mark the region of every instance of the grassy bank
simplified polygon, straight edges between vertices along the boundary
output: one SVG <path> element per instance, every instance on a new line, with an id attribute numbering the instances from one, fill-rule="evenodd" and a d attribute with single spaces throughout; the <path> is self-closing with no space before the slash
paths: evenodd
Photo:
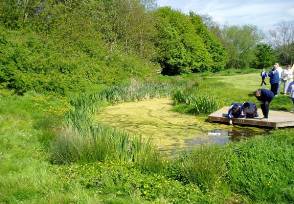
<path id="1" fill-rule="evenodd" d="M 254 96 L 253 92 L 260 88 L 260 78 L 259 73 L 256 72 L 244 74 L 233 74 L 229 76 L 226 76 L 222 74 L 218 75 L 212 75 L 212 74 L 205 76 L 191 75 L 186 77 L 185 80 L 196 80 L 198 83 L 191 84 L 183 89 L 180 89 L 173 94 L 173 98 L 176 111 L 184 113 L 195 114 L 205 114 L 210 113 L 224 106 L 230 106 L 234 102 L 238 102 L 242 103 L 246 101 L 250 101 L 255 103 L 259 106 L 258 104 L 260 103 Z M 270 106 L 272 110 L 276 110 L 289 111 L 294 107 L 289 96 L 285 96 L 281 94 L 273 99 Z M 266 88 L 270 89 L 269 82 Z"/>
<path id="2" fill-rule="evenodd" d="M 206 78 L 206 83 L 197 79 L 179 80 L 174 84 L 150 83 L 142 84 L 135 82 L 130 85 L 110 88 L 96 94 L 83 96 L 69 100 L 61 97 L 40 95 L 33 93 L 29 93 L 23 96 L 12 95 L 8 92 L 0 98 L 1 131 L 0 146 L 0 203 L 95 203 L 99 202 L 112 203 L 250 203 L 290 203 L 294 201 L 294 185 L 293 178 L 294 150 L 293 129 L 286 129 L 272 132 L 269 136 L 258 136 L 252 139 L 230 144 L 225 146 L 203 146 L 191 152 L 183 154 L 172 160 L 164 158 L 147 142 L 108 127 L 93 123 L 93 113 L 107 105 L 127 101 L 133 101 L 169 95 L 186 81 L 183 90 L 190 89 L 203 91 L 205 86 L 216 83 L 223 86 L 213 92 L 222 93 L 223 87 L 233 87 L 226 83 Z M 239 99 L 234 93 L 239 93 L 240 88 L 229 93 L 224 92 L 222 96 L 232 94 L 230 100 Z"/>

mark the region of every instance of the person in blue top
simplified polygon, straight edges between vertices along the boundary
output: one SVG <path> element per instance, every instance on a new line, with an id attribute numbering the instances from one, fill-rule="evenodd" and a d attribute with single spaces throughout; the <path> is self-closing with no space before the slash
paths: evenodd
<path id="1" fill-rule="evenodd" d="M 270 71 L 268 75 L 270 79 L 271 89 L 271 90 L 274 94 L 275 95 L 279 94 L 278 93 L 279 85 L 280 81 L 279 72 L 278 73 L 277 68 L 276 64 L 275 64 L 271 72 Z"/>
<path id="2" fill-rule="evenodd" d="M 269 106 L 275 95 L 274 94 L 271 90 L 263 89 L 258 89 L 255 93 L 256 98 L 260 101 L 261 101 L 261 107 L 264 118 L 268 118 L 269 112 Z"/>
<path id="3" fill-rule="evenodd" d="M 229 109 L 228 112 L 227 116 L 229 119 L 229 124 L 233 125 L 231 124 L 234 124 L 232 122 L 232 118 L 243 118 L 244 116 L 242 108 L 242 104 L 240 103 L 232 103 L 232 104 Z"/>
<path id="4" fill-rule="evenodd" d="M 239 103 L 232 103 L 231 107 L 229 108 L 227 116 L 229 119 L 229 123 L 232 124 L 232 118 L 251 118 L 258 117 L 257 110 L 257 108 L 255 104 L 250 102 L 244 102 L 243 104 Z"/>
<path id="5" fill-rule="evenodd" d="M 294 106 L 294 103 L 294 81 L 293 81 L 289 84 L 288 88 L 287 92 L 288 90 L 288 93 L 290 93 L 290 97 L 292 100 Z M 293 108 L 291 112 L 294 112 L 294 107 Z"/>
<path id="6" fill-rule="evenodd" d="M 262 72 L 261 71 L 261 76 L 262 80 L 261 85 L 262 87 L 267 85 L 265 81 L 265 80 L 267 77 L 268 76 L 266 71 L 265 70 L 264 68 Z"/>

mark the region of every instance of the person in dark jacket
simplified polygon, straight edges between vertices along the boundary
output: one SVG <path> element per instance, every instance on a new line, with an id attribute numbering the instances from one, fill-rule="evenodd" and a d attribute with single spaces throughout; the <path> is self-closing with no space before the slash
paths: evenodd
<path id="1" fill-rule="evenodd" d="M 240 103 L 232 103 L 232 104 L 229 109 L 228 112 L 227 116 L 229 119 L 229 124 L 233 125 L 231 124 L 234 124 L 232 122 L 232 118 L 242 118 L 244 117 L 242 108 L 242 104 Z"/>
<path id="2" fill-rule="evenodd" d="M 229 120 L 229 123 L 232 124 L 232 119 L 235 118 L 251 118 L 258 117 L 257 110 L 257 108 L 255 104 L 250 102 L 244 102 L 243 104 L 239 103 L 232 103 L 231 107 L 229 108 L 227 116 Z"/>
<path id="3" fill-rule="evenodd" d="M 247 118 L 253 118 L 258 117 L 257 108 L 255 103 L 249 102 L 244 102 L 242 106 L 243 113 L 246 119 Z"/>
<path id="4" fill-rule="evenodd" d="M 261 101 L 261 106 L 262 112 L 264 116 L 264 118 L 268 118 L 269 112 L 269 107 L 270 103 L 274 97 L 275 96 L 273 92 L 269 90 L 265 89 L 258 89 L 255 93 L 256 98 L 260 101 Z"/>
<path id="5" fill-rule="evenodd" d="M 278 93 L 279 85 L 280 81 L 279 72 L 277 71 L 277 67 L 276 64 L 270 73 L 269 71 L 268 77 L 270 78 L 271 90 L 274 94 L 275 95 L 279 94 Z"/>
<path id="6" fill-rule="evenodd" d="M 267 85 L 265 81 L 265 80 L 268 76 L 267 72 L 266 72 L 264 68 L 262 72 L 261 71 L 261 76 L 262 80 L 261 85 L 263 87 Z"/>

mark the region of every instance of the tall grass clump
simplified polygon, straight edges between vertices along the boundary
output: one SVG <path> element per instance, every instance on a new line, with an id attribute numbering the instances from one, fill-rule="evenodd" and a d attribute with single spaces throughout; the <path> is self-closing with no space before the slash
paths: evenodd
<path id="1" fill-rule="evenodd" d="M 194 184 L 198 186 L 204 194 L 209 194 L 212 192 L 219 192 L 212 197 L 223 196 L 225 194 L 233 200 L 240 200 L 236 203 L 294 203 L 294 182 L 293 178 L 294 172 L 294 149 L 293 130 L 287 130 L 275 131 L 267 137 L 263 136 L 258 136 L 249 140 L 245 140 L 239 143 L 234 143 L 224 146 L 202 146 L 190 152 L 185 153 L 169 163 L 165 170 L 165 175 L 169 178 L 180 181 L 184 184 Z"/>
<path id="2" fill-rule="evenodd" d="M 162 83 L 148 82 L 142 83 L 134 80 L 129 84 L 127 85 L 115 86 L 105 89 L 105 90 L 98 94 L 99 99 L 111 103 L 115 103 L 133 101 L 139 101 L 139 100 L 155 98 L 160 97 L 166 97 L 170 95 L 172 90 L 175 89 L 173 85 L 169 83 Z"/>
<path id="3" fill-rule="evenodd" d="M 175 110 L 179 111 L 180 112 L 188 113 L 197 115 L 200 114 L 207 114 L 211 113 L 219 108 L 219 103 L 216 98 L 213 97 L 204 93 L 198 92 L 200 93 L 196 93 L 184 90 L 178 90 L 173 93 L 172 98 L 174 105 L 176 105 Z"/>
<path id="4" fill-rule="evenodd" d="M 148 164 L 143 157 L 144 156 L 151 159 L 153 158 L 157 161 L 158 156 L 148 141 L 144 141 L 139 137 L 132 137 L 127 134 L 105 126 L 99 126 L 91 127 L 87 130 L 79 131 L 68 125 L 61 130 L 59 135 L 52 145 L 52 162 L 60 164 L 75 162 L 87 162 L 100 161 L 102 162 L 107 160 L 133 162 L 141 164 Z"/>
<path id="5" fill-rule="evenodd" d="M 184 183 L 193 183 L 197 185 L 203 192 L 208 192 L 214 190 L 224 184 L 224 180 L 226 176 L 227 172 L 226 162 L 228 159 L 227 150 L 221 147 L 215 146 L 202 146 L 197 148 L 190 152 L 185 153 L 181 155 L 170 164 L 167 169 L 167 176 L 180 181 Z"/>
<path id="6" fill-rule="evenodd" d="M 254 201 L 265 201 L 275 203 L 294 203 L 294 147 L 293 130 L 283 130 L 275 132 L 267 138 L 261 137 L 257 137 L 251 140 L 233 145 L 230 147 L 232 151 L 229 162 L 227 163 L 228 173 L 227 181 L 231 188 L 234 192 L 248 196 Z"/>

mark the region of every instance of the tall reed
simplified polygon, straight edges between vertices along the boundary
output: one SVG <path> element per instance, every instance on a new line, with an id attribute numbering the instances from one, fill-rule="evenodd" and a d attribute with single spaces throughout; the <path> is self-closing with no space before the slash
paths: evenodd
<path id="1" fill-rule="evenodd" d="M 153 170 L 161 168 L 162 163 L 159 154 L 151 144 L 139 137 L 133 137 L 125 133 L 106 126 L 93 121 L 93 114 L 99 109 L 99 105 L 106 102 L 111 104 L 128 101 L 135 101 L 157 97 L 165 97 L 170 95 L 173 89 L 173 85 L 160 83 L 142 83 L 134 81 L 128 85 L 110 87 L 98 93 L 88 95 L 84 94 L 77 98 L 71 99 L 72 110 L 66 115 L 64 127 L 60 131 L 58 136 L 52 144 L 52 162 L 57 163 L 83 162 L 94 161 L 116 160 L 121 161 L 129 161 L 139 165 L 144 169 L 149 170 Z"/>
<path id="2" fill-rule="evenodd" d="M 174 105 L 178 105 L 179 110 L 183 112 L 194 114 L 208 114 L 218 109 L 219 108 L 219 104 L 218 100 L 214 97 L 207 94 L 199 91 L 197 90 L 193 92 L 189 90 L 178 90 L 173 93 L 172 98 Z"/>

